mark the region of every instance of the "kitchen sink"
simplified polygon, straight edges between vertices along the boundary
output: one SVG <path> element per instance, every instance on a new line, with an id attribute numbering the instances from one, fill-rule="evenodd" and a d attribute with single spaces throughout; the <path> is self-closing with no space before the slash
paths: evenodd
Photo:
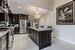
<path id="1" fill-rule="evenodd" d="M 15 25 L 10 25 L 7 27 L 13 27 Z"/>

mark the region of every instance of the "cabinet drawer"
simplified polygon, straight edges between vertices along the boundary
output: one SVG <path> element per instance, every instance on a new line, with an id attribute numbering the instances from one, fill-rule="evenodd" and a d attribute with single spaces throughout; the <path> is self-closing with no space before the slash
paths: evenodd
<path id="1" fill-rule="evenodd" d="M 3 38 L 2 36 L 2 40 L 6 39 L 6 34 Z"/>
<path id="2" fill-rule="evenodd" d="M 6 35 L 3 37 L 2 38 L 1 44 L 3 44 L 6 40 Z"/>
<path id="3" fill-rule="evenodd" d="M 2 50 L 6 50 L 6 40 L 2 45 Z"/>

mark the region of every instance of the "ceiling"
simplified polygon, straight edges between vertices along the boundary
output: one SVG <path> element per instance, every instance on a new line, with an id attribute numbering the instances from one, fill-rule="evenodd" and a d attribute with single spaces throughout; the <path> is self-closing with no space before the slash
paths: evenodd
<path id="1" fill-rule="evenodd" d="M 37 11 L 40 15 L 44 15 L 50 12 L 53 8 L 53 0 L 8 0 L 8 3 L 10 7 L 11 12 L 16 14 L 21 13 L 22 14 L 35 15 Z"/>

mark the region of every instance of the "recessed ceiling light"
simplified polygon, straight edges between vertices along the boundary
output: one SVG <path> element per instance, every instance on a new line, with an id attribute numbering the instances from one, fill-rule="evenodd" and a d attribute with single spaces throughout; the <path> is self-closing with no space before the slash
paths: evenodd
<path id="1" fill-rule="evenodd" d="M 17 7 L 20 9 L 23 7 L 19 6 Z"/>
<path id="2" fill-rule="evenodd" d="M 38 9 L 36 13 L 37 14 L 39 14 Z"/>

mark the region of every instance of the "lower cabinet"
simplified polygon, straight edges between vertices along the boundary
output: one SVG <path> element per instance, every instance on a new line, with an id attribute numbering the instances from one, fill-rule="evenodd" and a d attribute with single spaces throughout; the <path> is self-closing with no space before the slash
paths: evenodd
<path id="1" fill-rule="evenodd" d="M 7 34 L 5 35 L 1 38 L 0 39 L 0 50 L 8 50 L 7 43 Z"/>
<path id="2" fill-rule="evenodd" d="M 47 30 L 49 31 L 43 31 L 39 32 L 39 43 L 40 49 L 42 49 L 51 45 L 51 34 L 52 30 Z"/>
<path id="3" fill-rule="evenodd" d="M 14 34 L 19 34 L 19 27 L 15 27 L 14 30 Z"/>
<path id="4" fill-rule="evenodd" d="M 29 32 L 29 37 L 32 39 L 35 44 L 39 46 L 39 50 L 42 49 L 51 45 L 51 36 L 52 30 L 40 31 L 39 31 L 29 28 L 28 31 L 29 29 L 28 34 Z"/>

